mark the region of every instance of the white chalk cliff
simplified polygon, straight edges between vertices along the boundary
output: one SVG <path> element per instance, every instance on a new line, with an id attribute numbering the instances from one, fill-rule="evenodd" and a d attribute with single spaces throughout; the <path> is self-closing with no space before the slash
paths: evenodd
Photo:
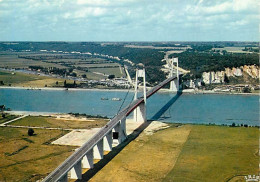
<path id="1" fill-rule="evenodd" d="M 228 77 L 240 77 L 244 75 L 244 74 L 248 74 L 251 77 L 255 79 L 258 79 L 259 77 L 259 66 L 255 65 L 245 65 L 240 67 L 234 68 L 236 67 L 230 68 L 225 68 L 225 71 L 209 72 L 203 72 L 202 77 L 202 79 L 205 84 L 218 83 L 224 83 L 225 74 Z"/>

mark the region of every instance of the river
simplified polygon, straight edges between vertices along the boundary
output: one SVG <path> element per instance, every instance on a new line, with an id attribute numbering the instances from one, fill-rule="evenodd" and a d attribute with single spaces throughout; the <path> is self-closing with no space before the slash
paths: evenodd
<path id="1" fill-rule="evenodd" d="M 147 118 L 158 120 L 165 122 L 190 123 L 202 123 L 206 124 L 210 123 L 221 124 L 230 124 L 234 123 L 238 124 L 259 125 L 259 96 L 255 95 L 231 95 L 209 94 L 184 94 L 177 96 L 172 93 L 157 93 L 147 100 Z M 69 91 L 61 90 L 29 90 L 23 89 L 1 88 L 0 91 L 0 105 L 6 105 L 7 108 L 10 108 L 14 111 L 50 112 L 57 113 L 67 113 L 71 112 L 76 113 L 85 113 L 91 115 L 98 115 L 112 117 L 121 109 L 127 106 L 133 98 L 134 93 L 125 91 L 92 90 L 73 90 Z M 121 101 L 113 101 L 112 98 L 121 98 Z M 103 100 L 100 98 L 106 98 L 109 100 Z M 125 100 L 124 104 L 121 103 Z"/>

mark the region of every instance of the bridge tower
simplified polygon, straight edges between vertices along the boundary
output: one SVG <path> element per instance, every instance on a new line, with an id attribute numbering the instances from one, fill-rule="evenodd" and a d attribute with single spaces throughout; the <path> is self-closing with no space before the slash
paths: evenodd
<path id="1" fill-rule="evenodd" d="M 173 77 L 173 71 L 174 63 L 178 64 L 176 65 L 177 69 L 176 68 L 177 72 L 176 70 L 177 79 L 174 79 L 174 80 L 170 82 L 170 91 L 172 91 L 177 92 L 179 89 L 179 71 L 178 62 L 178 58 L 174 58 L 172 59 L 168 59 L 168 63 L 170 68 L 170 75 L 168 76 Z"/>
<path id="2" fill-rule="evenodd" d="M 137 100 L 138 90 L 138 78 L 141 77 L 143 78 L 143 92 L 144 102 L 141 103 L 134 111 L 134 121 L 139 122 L 146 122 L 146 81 L 145 70 L 144 68 L 141 70 L 136 70 L 136 74 L 135 87 L 135 93 L 134 100 Z"/>

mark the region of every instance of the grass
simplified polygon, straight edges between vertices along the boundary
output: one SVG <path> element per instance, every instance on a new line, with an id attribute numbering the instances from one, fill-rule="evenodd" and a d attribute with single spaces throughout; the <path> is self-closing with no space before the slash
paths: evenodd
<path id="1" fill-rule="evenodd" d="M 240 53 L 247 53 L 250 51 L 244 51 L 242 50 L 246 47 L 225 47 L 223 48 L 211 48 L 214 50 L 221 50 L 219 51 L 226 50 L 227 52 Z"/>
<path id="2" fill-rule="evenodd" d="M 120 68 L 120 67 L 115 67 L 117 68 L 90 68 L 88 69 L 92 72 L 96 72 L 103 73 L 107 75 L 115 75 L 115 77 L 120 77 L 125 76 L 123 68 L 121 68 L 122 69 L 122 73 L 121 74 Z"/>
<path id="3" fill-rule="evenodd" d="M 5 113 L 5 117 L 3 118 L 1 113 L 0 115 L 0 124 L 4 123 L 11 120 L 16 118 L 20 116 L 12 115 Z"/>
<path id="4" fill-rule="evenodd" d="M 60 135 L 63 135 L 68 132 L 57 130 L 50 130 L 34 129 L 36 135 L 32 136 L 27 136 L 27 129 L 17 128 L 1 127 L 0 130 L 0 181 L 35 181 L 40 179 L 45 176 L 54 169 L 72 153 L 75 147 L 67 146 L 49 145 L 45 145 L 44 143 Z M 7 154 L 13 154 L 11 155 L 5 155 Z"/>
<path id="5" fill-rule="evenodd" d="M 53 117 L 48 117 L 40 116 L 34 117 L 36 116 L 27 116 L 27 117 L 20 119 L 11 123 L 10 124 L 10 125 L 27 126 L 42 127 L 61 128 L 67 129 L 68 128 L 87 129 L 97 127 L 95 128 L 102 127 L 106 124 L 108 120 L 100 119 L 92 119 L 84 121 L 76 120 L 78 119 L 73 120 L 57 119 Z"/>
<path id="6" fill-rule="evenodd" d="M 36 61 L 29 59 L 18 58 L 18 55 L 10 53 L 0 55 L 0 68 L 2 67 L 7 68 L 26 69 L 30 66 L 54 67 L 59 68 L 65 68 L 69 69 L 73 66 L 80 67 L 79 69 L 74 69 L 74 72 L 77 73 L 78 77 L 81 77 L 82 75 L 86 75 L 87 79 L 92 80 L 98 80 L 103 79 L 108 77 L 101 74 L 92 73 L 95 72 L 102 73 L 108 75 L 115 75 L 116 77 L 120 77 L 125 76 L 124 70 L 121 68 L 120 64 L 116 63 L 110 63 L 103 59 L 97 58 L 87 58 L 83 60 L 79 59 L 66 59 L 40 60 Z M 41 76 L 22 73 L 13 73 L 5 71 L 0 71 L 0 81 L 4 81 L 4 86 L 9 86 L 9 85 L 13 86 L 28 87 L 64 87 L 64 79 L 60 79 L 52 77 L 47 77 Z M 34 56 L 43 56 L 46 54 L 39 54 L 29 53 L 29 55 Z M 84 69 L 88 69 L 90 71 L 85 71 Z M 110 67 L 112 66 L 119 66 L 117 67 Z M 64 63 L 68 65 L 64 66 Z M 58 81 L 58 84 L 55 83 Z"/>
<path id="7" fill-rule="evenodd" d="M 240 179 L 244 179 L 243 176 L 251 174 L 258 174 L 258 145 L 259 132 L 257 128 L 250 128 L 236 127 L 236 128 L 216 126 L 192 126 L 192 129 L 188 139 L 183 148 L 176 164 L 174 167 L 166 177 L 164 181 L 195 181 L 202 181 L 206 182 L 219 181 L 228 181 L 238 175 Z"/>
<path id="8" fill-rule="evenodd" d="M 231 127 L 217 126 L 193 125 L 184 125 L 181 127 L 171 127 L 167 129 L 159 131 L 150 136 L 142 134 L 129 144 L 104 167 L 89 181 L 132 181 L 159 181 L 202 182 L 240 181 L 244 180 L 244 176 L 249 174 L 254 175 L 258 175 L 258 159 L 259 153 L 257 152 L 259 146 L 258 142 L 259 134 L 258 128 Z"/>
<path id="9" fill-rule="evenodd" d="M 129 181 L 133 182 L 138 181 L 155 181 L 153 182 L 161 181 L 165 176 L 173 167 L 184 144 L 189 134 L 191 127 L 187 125 L 186 126 L 175 128 L 177 127 L 172 127 L 165 130 L 159 131 L 152 135 L 146 135 L 143 133 L 136 139 L 130 143 L 116 156 L 90 180 L 94 182 L 97 181 L 123 181 L 127 182 Z"/>
<path id="10" fill-rule="evenodd" d="M 64 67 L 58 64 L 42 62 L 43 61 L 36 61 L 28 59 L 18 58 L 18 55 L 17 55 L 10 53 L 11 54 L 0 55 L 0 67 L 9 68 L 22 68 L 20 69 L 28 68 L 30 66 L 35 66 L 52 67 L 57 67 L 62 68 Z"/>
<path id="11" fill-rule="evenodd" d="M 12 74 L 11 72 L 4 71 L 0 71 L 0 81 L 2 81 L 4 82 L 4 86 L 10 86 L 8 85 L 15 86 L 34 87 L 45 87 L 45 85 L 50 86 L 54 86 L 56 85 L 56 81 L 60 82 L 63 86 L 64 79 L 60 79 L 48 77 L 41 76 L 29 74 L 21 73 L 17 73 L 17 72 Z"/>

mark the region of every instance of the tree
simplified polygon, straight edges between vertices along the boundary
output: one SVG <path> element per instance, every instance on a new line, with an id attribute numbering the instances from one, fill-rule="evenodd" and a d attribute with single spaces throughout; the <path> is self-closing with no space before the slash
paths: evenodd
<path id="1" fill-rule="evenodd" d="M 225 83 L 229 83 L 229 79 L 225 73 L 224 77 L 224 81 Z"/>
<path id="2" fill-rule="evenodd" d="M 70 76 L 77 77 L 77 73 L 74 72 L 70 74 L 72 75 Z"/>
<path id="3" fill-rule="evenodd" d="M 64 87 L 67 85 L 66 80 L 64 82 Z"/>
<path id="4" fill-rule="evenodd" d="M 28 134 L 29 136 L 33 136 L 34 132 L 35 131 L 31 128 L 28 129 Z"/>
<path id="5" fill-rule="evenodd" d="M 231 127 L 235 127 L 237 125 L 233 122 L 231 126 Z"/>
<path id="6" fill-rule="evenodd" d="M 85 73 L 84 75 L 83 73 L 82 78 L 86 78 L 87 77 Z"/>
<path id="7" fill-rule="evenodd" d="M 243 89 L 243 93 L 251 93 L 251 89 L 248 87 L 244 87 Z"/>
<path id="8" fill-rule="evenodd" d="M 56 81 L 56 85 L 58 85 L 58 81 Z"/>
<path id="9" fill-rule="evenodd" d="M 115 75 L 110 75 L 109 74 L 108 79 L 114 79 L 115 77 Z"/>

